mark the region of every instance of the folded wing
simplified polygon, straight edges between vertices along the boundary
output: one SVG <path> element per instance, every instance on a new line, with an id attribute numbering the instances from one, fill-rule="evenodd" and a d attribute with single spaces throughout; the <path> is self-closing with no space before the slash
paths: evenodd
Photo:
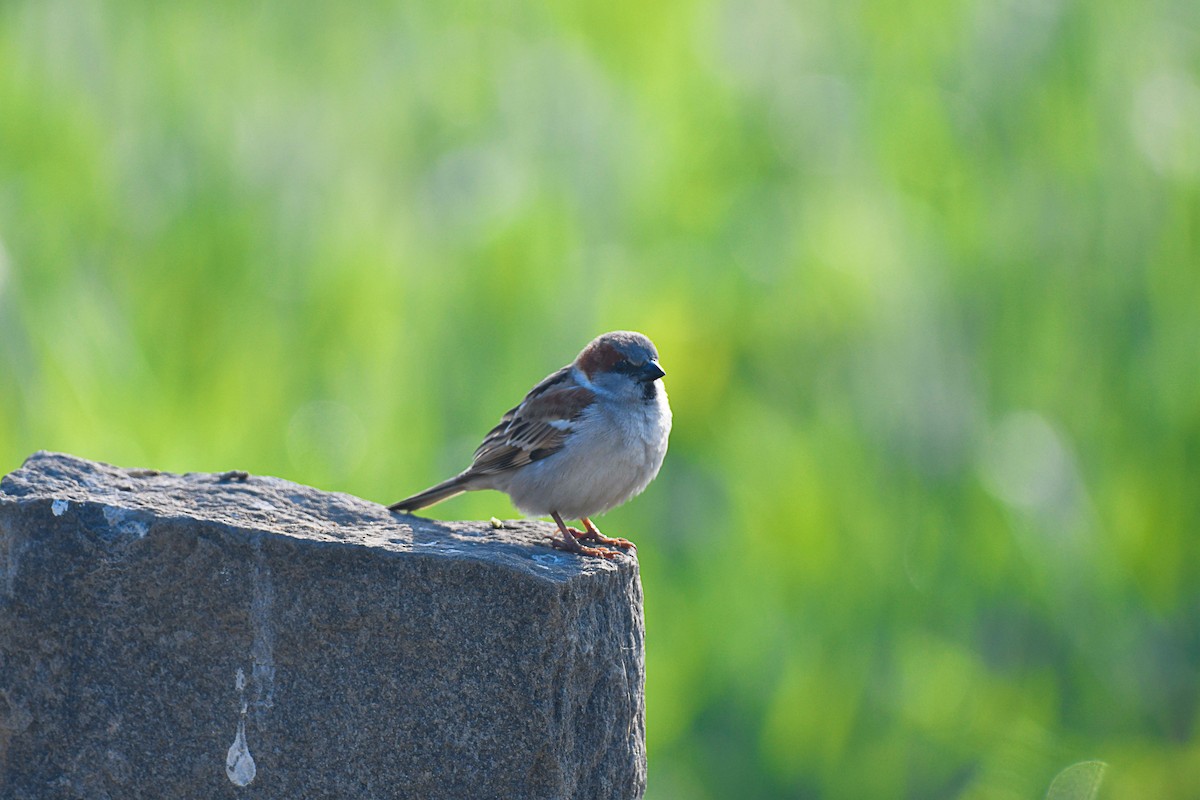
<path id="1" fill-rule="evenodd" d="M 475 453 L 473 462 L 467 473 L 475 475 L 494 473 L 523 466 L 551 455 L 561 449 L 572 431 L 574 423 L 594 399 L 594 393 L 571 380 L 570 367 L 564 367 L 546 378 L 531 390 L 521 404 L 507 412 L 498 424 L 487 435 Z"/>

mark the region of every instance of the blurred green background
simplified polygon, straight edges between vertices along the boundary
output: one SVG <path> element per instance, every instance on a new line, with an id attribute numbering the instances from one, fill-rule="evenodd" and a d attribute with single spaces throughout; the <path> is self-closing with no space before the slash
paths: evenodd
<path id="1" fill-rule="evenodd" d="M 1039 798 L 1064 766 L 1094 758 L 1110 764 L 1101 798 L 1200 798 L 1200 5 L 1193 1 L 784 2 L 780 0 L 473 4 L 10 0 L 0 3 L 0 472 L 43 447 L 125 465 L 184 471 L 249 469 L 389 503 L 460 469 L 499 414 L 602 330 L 638 328 L 658 343 L 676 415 L 670 454 L 648 493 L 599 521 L 605 531 L 637 540 L 647 597 L 649 798 Z M 432 509 L 442 519 L 514 515 L 503 495 L 479 492 Z"/>

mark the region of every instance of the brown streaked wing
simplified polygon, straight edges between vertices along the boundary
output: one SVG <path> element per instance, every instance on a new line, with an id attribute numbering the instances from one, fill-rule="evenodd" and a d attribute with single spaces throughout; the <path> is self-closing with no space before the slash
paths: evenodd
<path id="1" fill-rule="evenodd" d="M 522 466 L 557 452 L 563 445 L 570 430 L 553 426 L 553 422 L 568 422 L 578 417 L 595 396 L 590 390 L 573 385 L 559 386 L 569 377 L 569 368 L 565 367 L 541 382 L 528 394 L 522 404 L 506 413 L 497 426 L 490 431 L 476 452 L 470 471 L 476 473 L 493 473 Z"/>
<path id="2" fill-rule="evenodd" d="M 510 409 L 504 414 L 499 422 L 485 437 L 473 456 L 474 462 L 478 461 L 481 454 L 505 442 L 507 429 L 517 414 L 525 404 L 561 383 L 568 378 L 570 366 L 568 365 L 550 374 L 531 389 L 519 405 Z"/>

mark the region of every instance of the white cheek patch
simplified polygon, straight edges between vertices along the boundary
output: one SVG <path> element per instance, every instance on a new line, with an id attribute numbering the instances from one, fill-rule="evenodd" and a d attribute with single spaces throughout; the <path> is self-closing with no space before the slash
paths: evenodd
<path id="1" fill-rule="evenodd" d="M 591 381 L 583 371 L 577 367 L 572 367 L 571 372 L 571 376 L 580 386 L 589 390 L 598 395 L 606 395 L 611 396 L 611 392 L 599 386 L 595 383 Z"/>
<path id="2" fill-rule="evenodd" d="M 574 366 L 571 369 L 571 376 L 580 386 L 594 391 L 596 386 L 589 380 L 587 376 L 582 370 Z"/>

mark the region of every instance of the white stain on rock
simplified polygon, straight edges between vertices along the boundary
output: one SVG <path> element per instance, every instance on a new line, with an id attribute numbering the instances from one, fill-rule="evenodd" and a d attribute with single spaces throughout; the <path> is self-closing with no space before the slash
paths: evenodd
<path id="1" fill-rule="evenodd" d="M 57 499 L 52 502 L 51 509 L 53 515 L 57 517 L 60 516 L 68 510 L 69 506 L 69 502 L 63 499 Z"/>
<path id="2" fill-rule="evenodd" d="M 245 733 L 245 720 L 244 716 L 239 720 L 235 740 L 227 752 L 226 773 L 231 782 L 236 786 L 243 787 L 252 782 L 256 775 L 256 766 L 247 744 Z"/>
<path id="3" fill-rule="evenodd" d="M 227 778 L 235 785 L 241 787 L 246 786 L 254 780 L 257 770 L 246 739 L 246 716 L 248 707 L 245 697 L 246 678 L 243 670 L 239 667 L 235 676 L 235 686 L 240 696 L 240 715 L 234 740 L 227 752 L 226 767 Z"/>
<path id="4" fill-rule="evenodd" d="M 129 509 L 110 506 L 103 506 L 103 513 L 106 522 L 110 528 L 124 535 L 142 538 L 148 533 L 149 526 L 145 520 L 139 518 Z"/>
<path id="5" fill-rule="evenodd" d="M 251 568 L 252 586 L 250 617 L 253 635 L 251 646 L 252 671 L 251 675 L 254 686 L 253 704 L 257 713 L 273 706 L 275 667 L 273 657 L 274 634 L 273 625 L 274 590 L 271 570 L 264 557 L 260 540 L 255 545 L 255 562 Z"/>
<path id="6" fill-rule="evenodd" d="M 275 669 L 273 653 L 274 644 L 273 611 L 275 596 L 271 570 L 263 554 L 261 539 L 253 542 L 254 558 L 249 567 L 251 601 L 249 614 L 252 637 L 250 650 L 251 666 L 249 678 L 240 666 L 235 675 L 235 687 L 239 695 L 240 713 L 235 738 L 227 753 L 226 773 L 231 782 L 240 787 L 248 785 L 256 776 L 257 768 L 249 749 L 245 732 L 249 708 L 254 707 L 256 723 L 260 723 L 262 714 L 273 706 Z M 252 690 L 252 700 L 247 698 L 247 690 Z"/>

